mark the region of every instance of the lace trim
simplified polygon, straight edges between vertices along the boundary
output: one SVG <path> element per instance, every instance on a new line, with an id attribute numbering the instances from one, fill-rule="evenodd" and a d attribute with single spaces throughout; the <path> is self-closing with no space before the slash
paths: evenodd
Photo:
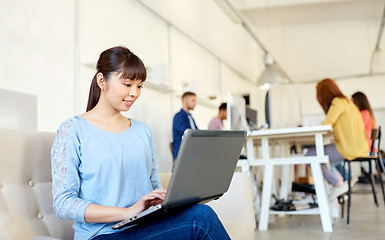
<path id="1" fill-rule="evenodd" d="M 79 198 L 77 190 L 69 189 L 68 185 L 66 184 L 66 180 L 70 172 L 67 173 L 67 162 L 66 149 L 67 141 L 71 141 L 71 139 L 67 139 L 69 129 L 72 125 L 73 119 L 69 119 L 61 125 L 62 126 L 58 129 L 56 137 L 52 147 L 51 154 L 52 178 L 53 207 L 58 217 L 66 219 L 70 219 L 77 222 L 85 222 L 84 217 L 84 213 L 85 209 L 90 203 Z"/>

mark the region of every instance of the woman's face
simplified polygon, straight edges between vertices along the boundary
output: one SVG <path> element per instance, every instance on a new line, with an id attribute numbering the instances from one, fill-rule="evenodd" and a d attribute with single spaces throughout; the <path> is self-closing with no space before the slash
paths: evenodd
<path id="1" fill-rule="evenodd" d="M 128 111 L 135 102 L 140 96 L 142 87 L 143 87 L 144 81 L 139 80 L 121 79 L 121 73 L 112 73 L 107 81 L 105 82 L 104 95 L 105 100 L 114 108 L 119 111 Z"/>

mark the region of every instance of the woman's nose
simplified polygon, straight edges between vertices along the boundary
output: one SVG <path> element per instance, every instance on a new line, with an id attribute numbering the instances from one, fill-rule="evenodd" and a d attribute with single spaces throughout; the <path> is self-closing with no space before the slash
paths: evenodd
<path id="1" fill-rule="evenodd" d="M 129 95 L 132 97 L 137 97 L 138 95 L 138 89 L 136 87 L 132 87 L 129 92 Z"/>

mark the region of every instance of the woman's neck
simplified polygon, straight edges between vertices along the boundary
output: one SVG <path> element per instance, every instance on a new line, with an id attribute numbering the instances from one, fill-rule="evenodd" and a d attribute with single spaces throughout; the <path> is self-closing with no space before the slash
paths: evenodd
<path id="1" fill-rule="evenodd" d="M 121 132 L 127 130 L 131 125 L 131 121 L 127 118 L 123 116 L 120 112 L 114 109 L 110 109 L 103 107 L 98 104 L 93 108 L 93 109 L 81 115 L 85 118 L 85 119 L 93 125 L 103 130 L 114 132 Z"/>

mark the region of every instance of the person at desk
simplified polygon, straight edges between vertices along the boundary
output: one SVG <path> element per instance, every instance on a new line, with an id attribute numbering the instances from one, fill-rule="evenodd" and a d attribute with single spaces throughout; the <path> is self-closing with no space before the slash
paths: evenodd
<path id="1" fill-rule="evenodd" d="M 124 116 L 120 113 L 128 111 L 139 97 L 146 78 L 146 69 L 141 59 L 125 47 L 113 47 L 102 52 L 97 63 L 97 71 L 92 81 L 86 112 L 66 120 L 59 128 L 53 144 L 51 153 L 53 209 L 60 218 L 74 220 L 75 240 L 86 240 L 149 239 L 230 239 L 226 231 L 215 213 L 209 206 L 198 204 L 154 220 L 146 224 L 115 230 L 110 227 L 120 221 L 133 217 L 154 205 L 163 202 L 166 190 L 162 190 L 152 135 L 148 126 L 141 122 Z"/>
<path id="2" fill-rule="evenodd" d="M 364 123 L 368 145 L 368 150 L 369 154 L 371 152 L 372 140 L 371 138 L 372 130 L 376 128 L 376 122 L 372 109 L 368 100 L 365 94 L 361 92 L 357 92 L 352 95 L 352 99 L 354 103 L 359 109 Z M 369 179 L 366 177 L 364 177 L 369 175 L 369 164 L 367 163 L 361 163 L 361 168 L 363 175 L 359 177 L 359 181 L 363 182 L 367 182 L 365 181 L 366 179 L 369 183 Z M 378 150 L 376 147 L 374 150 L 376 153 Z"/>
<path id="3" fill-rule="evenodd" d="M 357 92 L 352 95 L 352 99 L 354 103 L 359 109 L 364 123 L 368 145 L 368 152 L 371 152 L 372 140 L 371 138 L 372 130 L 376 128 L 376 122 L 372 109 L 368 100 L 365 94 L 361 92 Z"/>
<path id="4" fill-rule="evenodd" d="M 329 169 L 326 164 L 322 164 L 322 171 L 325 178 L 333 187 L 329 194 L 329 198 L 332 199 L 348 191 L 348 187 L 346 182 L 341 175 L 343 172 L 343 163 L 344 159 L 351 160 L 358 157 L 364 157 L 368 155 L 368 145 L 365 133 L 365 129 L 360 112 L 354 103 L 344 95 L 342 93 L 335 82 L 330 79 L 324 79 L 318 83 L 316 87 L 317 99 L 326 115 L 323 125 L 331 125 L 333 129 L 335 144 L 327 145 L 325 147 L 325 154 L 329 156 L 330 165 L 333 168 Z M 311 156 L 315 155 L 315 148 L 310 148 L 306 155 Z"/>
<path id="5" fill-rule="evenodd" d="M 181 110 L 177 113 L 175 115 L 173 119 L 173 138 L 172 147 L 173 159 L 175 160 L 177 157 L 181 143 L 183 134 L 186 129 L 198 129 L 198 128 L 190 112 L 190 111 L 195 109 L 196 103 L 196 94 L 192 92 L 185 92 L 182 96 L 182 106 Z"/>
<path id="6" fill-rule="evenodd" d="M 226 103 L 222 103 L 219 107 L 219 111 L 217 116 L 212 119 L 209 124 L 208 127 L 209 130 L 222 130 L 223 128 L 223 120 L 227 119 L 227 105 Z"/>

